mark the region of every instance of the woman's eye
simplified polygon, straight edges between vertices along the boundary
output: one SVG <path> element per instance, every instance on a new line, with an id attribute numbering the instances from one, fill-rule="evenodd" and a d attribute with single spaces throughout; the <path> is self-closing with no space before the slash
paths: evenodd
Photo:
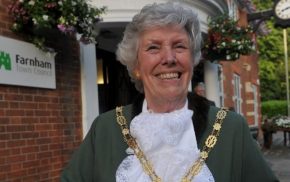
<path id="1" fill-rule="evenodd" d="M 186 46 L 182 44 L 179 44 L 175 45 L 175 48 L 186 49 Z"/>
<path id="2" fill-rule="evenodd" d="M 152 46 L 148 46 L 147 50 L 149 51 L 150 50 L 155 50 L 159 49 L 159 46 L 155 45 L 150 45 Z"/>
<path id="3" fill-rule="evenodd" d="M 183 44 L 177 44 L 174 46 L 174 50 L 175 48 L 177 52 L 181 52 L 187 49 L 187 46 Z"/>
<path id="4" fill-rule="evenodd" d="M 150 53 L 153 53 L 154 54 L 159 52 L 160 50 L 160 46 L 156 45 L 151 45 L 147 47 L 146 51 Z"/>

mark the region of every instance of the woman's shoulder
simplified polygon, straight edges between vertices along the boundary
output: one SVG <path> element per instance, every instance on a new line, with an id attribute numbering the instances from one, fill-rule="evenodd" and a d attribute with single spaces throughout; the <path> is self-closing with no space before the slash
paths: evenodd
<path id="1" fill-rule="evenodd" d="M 246 119 L 241 115 L 233 111 L 227 111 L 227 113 L 225 117 L 222 122 L 221 127 L 219 138 L 219 139 L 223 144 L 220 146 L 224 146 L 231 145 L 232 142 L 237 141 L 242 142 L 243 138 L 246 136 L 250 136 L 250 133 L 248 125 Z M 212 132 L 214 124 L 216 120 L 216 116 L 220 108 L 213 106 L 211 106 L 209 110 L 208 124 L 207 131 L 204 136 L 206 137 Z"/>
<path id="2" fill-rule="evenodd" d="M 116 108 L 103 113 L 96 117 L 95 121 L 94 122 L 96 126 L 104 126 L 109 127 L 113 125 L 114 127 L 117 123 L 116 109 Z M 128 121 L 129 122 L 132 116 L 132 104 L 124 106 L 122 106 L 122 108 L 123 114 Z"/>
<path id="3" fill-rule="evenodd" d="M 244 117 L 241 115 L 233 111 L 231 111 L 227 109 L 227 113 L 225 119 L 224 117 L 223 125 L 229 127 L 233 128 L 237 128 L 242 126 L 246 124 L 248 124 L 247 123 Z M 208 121 L 210 124 L 211 125 L 215 122 L 216 118 L 216 116 L 219 110 L 221 110 L 222 109 L 214 106 L 210 106 L 209 112 L 208 115 Z"/>

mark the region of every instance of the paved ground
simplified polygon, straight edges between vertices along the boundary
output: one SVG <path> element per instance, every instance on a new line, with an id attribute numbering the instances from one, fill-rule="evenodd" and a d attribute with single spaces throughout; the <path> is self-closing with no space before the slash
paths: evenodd
<path id="1" fill-rule="evenodd" d="M 284 132 L 280 131 L 273 134 L 273 142 L 271 148 L 267 150 L 263 148 L 263 152 L 266 159 L 272 169 L 280 180 L 280 182 L 290 182 L 290 143 L 288 139 L 287 143 L 287 146 L 284 146 L 284 142 L 283 133 Z"/>

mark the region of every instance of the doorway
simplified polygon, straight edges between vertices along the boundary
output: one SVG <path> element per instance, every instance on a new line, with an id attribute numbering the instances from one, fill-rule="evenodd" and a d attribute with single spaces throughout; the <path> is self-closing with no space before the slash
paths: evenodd
<path id="1" fill-rule="evenodd" d="M 127 71 L 126 67 L 116 60 L 116 57 L 114 53 L 106 51 L 101 49 L 97 49 L 97 65 L 101 67 L 98 68 L 98 74 L 102 74 L 97 76 L 104 79 L 98 82 L 99 104 L 99 110 L 100 114 L 115 108 L 116 106 L 125 105 L 132 103 L 134 99 L 138 94 L 138 92 L 135 88 L 134 84 L 131 81 Z"/>

